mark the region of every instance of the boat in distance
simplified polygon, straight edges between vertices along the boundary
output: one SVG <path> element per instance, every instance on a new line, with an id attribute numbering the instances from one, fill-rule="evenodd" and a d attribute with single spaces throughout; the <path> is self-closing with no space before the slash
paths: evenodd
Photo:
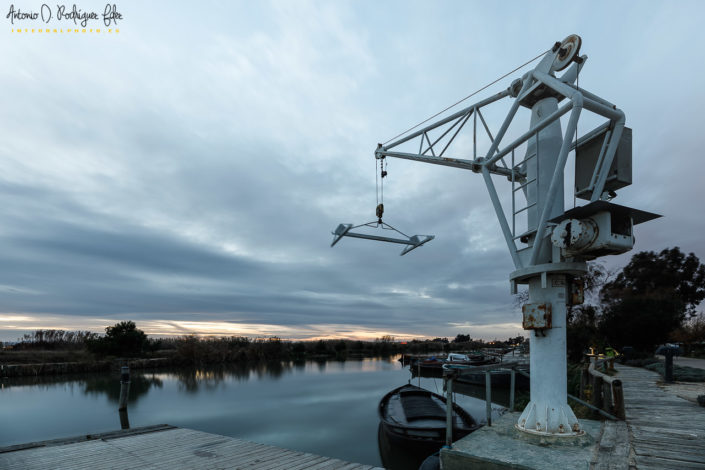
<path id="1" fill-rule="evenodd" d="M 413 377 L 420 375 L 424 377 L 432 377 L 441 378 L 443 375 L 443 366 L 447 364 L 459 366 L 477 366 L 493 364 L 500 364 L 500 360 L 496 357 L 479 354 L 465 355 L 467 354 L 450 353 L 447 357 L 427 356 L 409 356 L 408 363 Z"/>
<path id="2" fill-rule="evenodd" d="M 385 454 L 402 453 L 408 458 L 414 457 L 417 468 L 424 459 L 440 449 L 446 442 L 446 401 L 443 396 L 413 385 L 407 384 L 391 391 L 382 398 L 377 409 L 380 418 L 379 435 L 381 456 L 386 468 L 390 468 L 385 461 Z M 457 404 L 453 403 L 452 410 L 452 440 L 458 440 L 481 427 L 470 414 Z"/>

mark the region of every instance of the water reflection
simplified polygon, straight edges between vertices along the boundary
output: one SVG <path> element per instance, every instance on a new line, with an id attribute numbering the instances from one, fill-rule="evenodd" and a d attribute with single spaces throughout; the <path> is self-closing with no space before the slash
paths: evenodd
<path id="1" fill-rule="evenodd" d="M 179 391 L 183 391 L 192 394 L 198 393 L 201 389 L 210 390 L 216 390 L 225 378 L 225 371 L 221 369 L 208 370 L 193 368 L 191 369 L 179 370 L 172 374 L 176 376 Z M 242 374 L 234 373 L 230 376 L 247 380 Z"/>
<path id="2" fill-rule="evenodd" d="M 126 429 L 130 429 L 130 425 L 129 422 L 127 409 L 121 409 L 119 411 L 120 425 L 121 429 L 125 430 Z"/>
<path id="3" fill-rule="evenodd" d="M 89 395 L 106 395 L 111 402 L 119 403 L 120 397 L 120 387 L 121 387 L 119 375 L 103 376 L 93 377 L 85 382 L 84 387 L 84 394 Z M 151 388 L 163 388 L 163 381 L 155 374 L 148 375 L 132 372 L 130 379 L 130 386 L 127 400 L 129 404 L 134 404 L 142 396 L 148 393 Z"/>
<path id="4" fill-rule="evenodd" d="M 257 376 L 259 378 L 268 378 L 277 379 L 281 378 L 283 374 L 289 372 L 291 369 L 291 362 L 279 362 L 270 362 L 258 363 L 251 366 L 253 371 Z"/>
<path id="5" fill-rule="evenodd" d="M 405 448 L 393 445 L 384 431 L 381 421 L 378 427 L 378 443 L 380 458 L 385 469 L 392 470 L 397 470 L 418 469 L 420 464 L 424 460 L 425 456 L 419 456 Z"/>
<path id="6" fill-rule="evenodd" d="M 232 381 L 245 382 L 255 378 L 259 380 L 266 378 L 279 379 L 286 373 L 292 370 L 292 363 L 284 362 L 271 362 L 246 365 L 232 365 L 191 368 L 171 370 L 170 374 L 177 378 L 179 390 L 195 394 L 202 390 L 214 390 L 221 387 L 223 383 Z M 305 368 L 305 364 L 295 365 L 297 369 Z"/>
<path id="7" fill-rule="evenodd" d="M 0 415 L 13 426 L 0 426 L 0 446 L 98 432 L 164 423 L 371 465 L 381 466 L 377 438 L 377 407 L 380 399 L 389 391 L 408 381 L 409 373 L 395 358 L 349 358 L 344 361 L 294 361 L 278 363 L 189 368 L 168 368 L 146 371 L 132 368 L 127 410 L 119 412 L 120 376 L 116 373 L 29 377 L 1 379 L 4 389 L 0 389 Z M 422 379 L 424 388 L 435 391 L 442 388 L 442 380 Z M 479 401 L 476 407 L 480 418 L 484 412 L 484 404 Z"/>

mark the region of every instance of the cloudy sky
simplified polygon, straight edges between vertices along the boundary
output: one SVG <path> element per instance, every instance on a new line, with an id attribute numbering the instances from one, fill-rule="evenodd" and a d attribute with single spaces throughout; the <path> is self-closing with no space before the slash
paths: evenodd
<path id="1" fill-rule="evenodd" d="M 637 227 L 635 250 L 657 250 L 676 245 L 705 259 L 703 201 L 703 45 L 703 2 L 345 1 L 294 1 L 264 2 L 117 2 L 119 33 L 16 33 L 17 28 L 45 27 L 41 22 L 6 18 L 10 9 L 38 13 L 42 2 L 4 2 L 0 72 L 0 340 L 13 340 L 36 327 L 99 330 L 120 320 L 133 320 L 149 334 L 208 333 L 295 338 L 456 336 L 459 332 L 486 339 L 523 334 L 507 281 L 513 267 L 481 177 L 468 171 L 397 160 L 389 161 L 384 190 L 385 220 L 407 233 L 434 234 L 437 239 L 401 258 L 399 246 L 345 238 L 331 250 L 331 231 L 341 222 L 361 223 L 373 220 L 376 201 L 374 147 L 540 53 L 571 33 L 580 34 L 587 60 L 579 84 L 624 109 L 634 133 L 634 185 L 621 190 L 615 202 L 663 214 L 665 218 Z M 495 134 L 511 102 L 505 99 L 485 115 Z M 480 99 L 505 88 L 522 70 L 476 97 Z M 105 2 L 77 2 L 80 10 L 102 12 Z M 623 266 L 630 256 L 604 258 L 609 266 Z M 52 28 L 73 25 L 53 18 Z M 528 113 L 523 113 L 520 127 L 528 128 Z M 591 128 L 589 120 L 579 126 L 581 133 Z"/>

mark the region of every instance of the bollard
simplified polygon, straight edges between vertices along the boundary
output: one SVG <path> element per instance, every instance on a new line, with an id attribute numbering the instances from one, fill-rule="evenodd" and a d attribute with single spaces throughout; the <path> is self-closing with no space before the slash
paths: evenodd
<path id="1" fill-rule="evenodd" d="M 121 375 L 120 384 L 121 382 L 119 405 L 119 410 L 126 410 L 129 391 L 130 381 L 130 376 L 129 367 L 123 366 L 121 369 Z"/>

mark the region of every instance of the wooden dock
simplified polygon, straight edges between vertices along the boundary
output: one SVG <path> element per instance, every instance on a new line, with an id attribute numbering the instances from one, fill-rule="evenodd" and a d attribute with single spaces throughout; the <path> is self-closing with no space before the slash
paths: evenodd
<path id="1" fill-rule="evenodd" d="M 0 470 L 67 469 L 78 470 L 123 469 L 169 470 L 184 469 L 349 470 L 373 470 L 372 466 L 348 462 L 316 455 L 168 425 L 160 425 L 122 431 L 49 441 L 45 441 L 0 448 Z M 648 370 L 620 365 L 618 369 L 623 386 L 626 421 L 605 421 L 590 465 L 590 469 L 603 470 L 705 469 L 705 409 L 666 390 L 659 374 Z"/>
<path id="2" fill-rule="evenodd" d="M 0 469 L 6 470 L 63 469 L 71 470 L 130 469 L 157 470 L 190 469 L 333 470 L 376 470 L 372 466 L 347 462 L 327 457 L 255 443 L 218 435 L 166 425 L 160 425 L 122 431 L 57 440 L 39 442 L 0 448 Z"/>
<path id="3" fill-rule="evenodd" d="M 608 420 L 601 422 L 581 419 L 586 435 L 584 440 L 563 438 L 551 441 L 520 434 L 514 427 L 520 413 L 508 413 L 490 427 L 485 427 L 454 443 L 452 449 L 441 450 L 441 460 L 447 470 L 474 468 L 513 469 L 628 470 L 682 470 L 705 469 L 705 408 L 676 395 L 676 391 L 661 383 L 660 374 L 645 369 L 617 365 L 617 377 L 621 382 L 625 408 L 625 420 Z M 705 394 L 705 383 L 691 386 L 700 388 L 700 394 Z"/>
<path id="4" fill-rule="evenodd" d="M 641 368 L 628 367 L 621 365 L 618 369 L 618 377 L 622 380 L 626 413 L 626 424 L 628 429 L 630 446 L 629 467 L 641 470 L 660 469 L 705 469 L 705 409 L 666 390 L 659 383 L 662 377 L 657 373 Z M 705 394 L 705 384 L 703 384 L 703 394 Z"/>

